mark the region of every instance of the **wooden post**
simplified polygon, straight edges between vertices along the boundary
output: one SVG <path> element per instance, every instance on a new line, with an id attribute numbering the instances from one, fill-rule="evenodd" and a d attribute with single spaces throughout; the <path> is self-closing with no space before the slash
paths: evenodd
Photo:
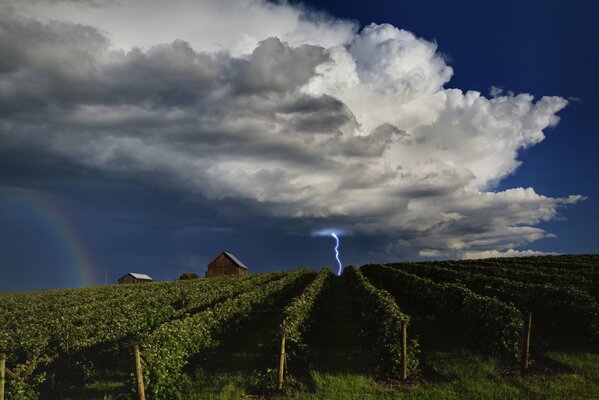
<path id="1" fill-rule="evenodd" d="M 404 319 L 404 321 L 402 321 L 402 379 L 404 382 L 407 378 L 408 369 L 407 366 L 407 323 Z"/>
<path id="2" fill-rule="evenodd" d="M 135 365 L 137 385 L 137 389 L 139 400 L 145 400 L 145 391 L 144 387 L 142 370 L 141 363 L 141 358 L 138 343 L 133 346 L 135 361 Z"/>
<path id="3" fill-rule="evenodd" d="M 5 378 L 5 368 L 6 356 L 4 353 L 0 353 L 0 400 L 4 400 L 4 396 Z"/>
<path id="4" fill-rule="evenodd" d="M 283 384 L 283 379 L 285 364 L 285 360 L 286 356 L 285 351 L 285 333 L 283 333 L 281 341 L 280 358 L 279 368 L 278 385 L 278 390 L 282 390 Z"/>
<path id="5" fill-rule="evenodd" d="M 527 317 L 524 324 L 523 346 L 522 353 L 522 371 L 524 372 L 528 369 L 529 365 L 529 361 L 530 345 L 531 337 L 532 317 L 532 313 L 528 311 Z"/>

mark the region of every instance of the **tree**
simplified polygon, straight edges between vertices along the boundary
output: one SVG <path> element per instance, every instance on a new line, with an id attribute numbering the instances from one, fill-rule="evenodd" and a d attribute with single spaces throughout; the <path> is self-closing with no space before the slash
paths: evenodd
<path id="1" fill-rule="evenodd" d="M 186 273 L 182 273 L 179 279 L 181 280 L 185 280 L 198 279 L 200 278 L 198 274 L 196 273 L 190 273 L 184 272 Z"/>

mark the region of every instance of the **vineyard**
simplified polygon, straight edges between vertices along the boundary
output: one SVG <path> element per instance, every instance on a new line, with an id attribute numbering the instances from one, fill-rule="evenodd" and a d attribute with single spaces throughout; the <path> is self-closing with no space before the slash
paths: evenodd
<path id="1" fill-rule="evenodd" d="M 347 268 L 339 278 L 326 268 L 319 272 L 308 269 L 184 281 L 108 286 L 25 293 L 0 293 L 0 354 L 0 398 L 11 399 L 139 399 L 142 391 L 147 399 L 264 398 L 407 398 L 412 399 L 599 398 L 599 255 L 568 255 L 540 257 L 368 265 Z"/>

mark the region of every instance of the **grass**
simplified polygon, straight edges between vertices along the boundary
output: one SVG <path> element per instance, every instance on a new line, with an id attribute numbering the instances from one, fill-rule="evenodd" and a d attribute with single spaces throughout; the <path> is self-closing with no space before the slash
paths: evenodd
<path id="1" fill-rule="evenodd" d="M 131 398 L 132 390 L 132 380 L 128 373 L 121 371 L 114 371 L 106 370 L 96 376 L 95 381 L 80 388 L 75 388 L 59 394 L 43 392 L 41 397 L 50 399 L 54 398 L 68 400 L 86 399 L 87 400 L 123 400 Z"/>
<path id="2" fill-rule="evenodd" d="M 427 361 L 427 367 L 433 370 L 435 374 L 434 380 L 405 387 L 395 387 L 378 383 L 367 375 L 354 373 L 312 371 L 311 375 L 314 386 L 312 390 L 275 397 L 280 400 L 355 399 L 460 400 L 464 399 L 481 400 L 531 399 L 536 400 L 564 399 L 581 400 L 599 399 L 599 354 L 581 353 L 572 354 L 560 352 L 552 352 L 547 354 L 548 359 L 560 366 L 558 372 L 540 371 L 524 377 L 514 371 L 506 372 L 503 366 L 497 360 L 460 351 L 454 352 L 434 352 Z M 212 375 L 207 387 L 194 386 L 195 393 L 190 393 L 186 399 L 267 399 L 275 396 L 246 396 L 248 377 L 242 373 Z"/>

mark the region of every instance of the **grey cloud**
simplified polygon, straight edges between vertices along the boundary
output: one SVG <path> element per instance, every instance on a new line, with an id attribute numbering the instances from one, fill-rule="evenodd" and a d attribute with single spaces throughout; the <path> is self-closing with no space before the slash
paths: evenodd
<path id="1" fill-rule="evenodd" d="M 299 133 L 318 133 L 326 135 L 333 135 L 339 138 L 342 134 L 342 129 L 348 125 L 356 125 L 355 118 L 347 106 L 337 99 L 328 95 L 322 95 L 317 97 L 301 94 L 288 101 L 283 101 L 280 106 L 276 108 L 275 112 L 284 119 L 289 126 L 290 134 Z"/>
<path id="2" fill-rule="evenodd" d="M 85 83 L 93 76 L 93 69 L 97 67 L 96 59 L 108 45 L 108 41 L 93 28 L 57 22 L 43 24 L 34 20 L 11 18 L 7 16 L 0 16 L 0 49 L 11 56 L 3 59 L 0 75 L 0 110 L 1 114 L 42 112 L 50 107 L 59 107 L 67 103 L 75 104 L 84 97 L 88 97 L 94 90 Z"/>
<path id="3" fill-rule="evenodd" d="M 323 48 L 318 46 L 304 45 L 293 49 L 275 37 L 261 41 L 248 59 L 236 59 L 233 63 L 232 68 L 233 72 L 232 87 L 240 93 L 283 92 L 303 85 L 313 76 L 316 66 L 329 60 Z"/>
<path id="4" fill-rule="evenodd" d="M 394 138 L 403 139 L 410 137 L 408 133 L 389 123 L 384 123 L 375 128 L 372 133 L 372 136 L 381 138 L 382 140 L 386 140 L 388 141 Z"/>
<path id="5" fill-rule="evenodd" d="M 252 51 L 242 55 L 226 51 L 202 52 L 181 40 L 128 51 L 114 49 L 101 31 L 92 27 L 62 22 L 45 23 L 8 14 L 0 17 L 0 51 L 11 56 L 0 61 L 0 150 L 15 155 L 44 154 L 112 176 L 142 181 L 198 199 L 199 203 L 242 225 L 244 219 L 298 234 L 333 226 L 357 233 L 391 255 L 446 254 L 460 256 L 469 252 L 506 251 L 551 235 L 534 225 L 557 217 L 560 207 L 580 201 L 583 197 L 551 198 L 520 188 L 497 193 L 492 191 L 493 185 L 516 168 L 518 150 L 543 140 L 543 130 L 558 123 L 557 112 L 567 104 L 560 97 L 545 97 L 535 102 L 531 95 L 500 95 L 488 99 L 478 93 L 443 88 L 453 71 L 436 52 L 436 45 L 388 25 L 370 25 L 345 45 L 326 49 L 316 33 L 294 46 L 276 37 L 258 37 Z M 318 28 L 327 30 L 326 20 Z"/>
<path id="6" fill-rule="evenodd" d="M 391 144 L 399 142 L 406 144 L 410 143 L 408 139 L 409 135 L 395 126 L 389 123 L 385 123 L 374 129 L 369 135 L 363 136 L 354 136 L 342 142 L 342 151 L 344 155 L 351 157 L 373 157 L 382 156 Z"/>
<path id="7" fill-rule="evenodd" d="M 61 63 L 73 63 L 73 68 L 77 63 L 82 67 L 89 67 L 91 61 L 97 52 L 101 52 L 109 44 L 108 40 L 93 27 L 80 25 L 76 25 L 54 21 L 42 23 L 32 19 L 17 18 L 10 14 L 0 17 L 0 44 L 3 56 L 0 66 L 0 72 L 4 73 L 13 72 L 20 67 L 41 67 L 53 72 L 58 76 L 68 76 L 69 71 L 61 67 Z"/>
<path id="8" fill-rule="evenodd" d="M 107 101 L 142 102 L 151 105 L 163 106 L 167 105 L 185 106 L 197 103 L 205 93 L 215 89 L 227 69 L 228 57 L 223 54 L 210 55 L 196 52 L 185 42 L 178 40 L 170 44 L 163 44 L 155 46 L 146 52 L 137 49 L 133 49 L 113 65 L 104 69 L 99 77 L 97 84 L 101 85 L 107 93 Z M 120 97 L 111 97 L 120 92 Z"/>

